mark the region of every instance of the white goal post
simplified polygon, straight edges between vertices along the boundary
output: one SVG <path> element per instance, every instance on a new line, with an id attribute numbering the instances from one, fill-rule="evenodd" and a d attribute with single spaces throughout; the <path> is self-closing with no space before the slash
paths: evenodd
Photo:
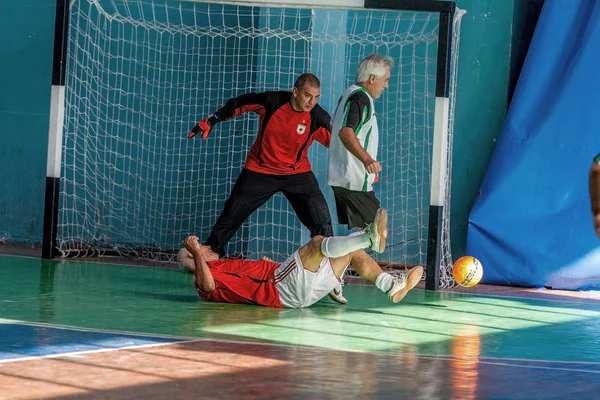
<path id="1" fill-rule="evenodd" d="M 57 0 L 57 9 L 48 156 L 43 251 L 43 258 L 101 255 L 115 255 L 171 262 L 183 238 L 191 233 L 205 239 L 221 211 L 255 137 L 259 120 L 251 113 L 215 126 L 207 141 L 185 139 L 191 126 L 223 105 L 230 98 L 249 92 L 290 90 L 297 75 L 309 71 L 321 78 L 321 106 L 331 114 L 342 91 L 352 82 L 358 61 L 375 51 L 396 60 L 388 88 L 376 102 L 380 134 L 380 161 L 384 169 L 374 191 L 390 214 L 390 233 L 387 250 L 376 258 L 383 266 L 427 265 L 427 289 L 452 286 L 449 213 L 454 103 L 461 12 L 453 2 L 428 0 L 280 0 L 276 1 L 80 0 Z M 250 217 L 229 243 L 228 253 L 251 258 L 266 255 L 279 262 L 309 238 L 284 196 L 278 194 Z M 316 143 L 309 151 L 310 162 L 327 199 L 333 221 L 337 221 L 332 192 L 326 184 L 327 150 Z M 333 224 L 337 234 L 347 233 L 341 226 Z"/>

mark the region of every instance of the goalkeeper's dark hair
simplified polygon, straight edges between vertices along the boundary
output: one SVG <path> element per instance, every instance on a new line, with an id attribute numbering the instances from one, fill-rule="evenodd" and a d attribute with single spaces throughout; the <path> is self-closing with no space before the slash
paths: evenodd
<path id="1" fill-rule="evenodd" d="M 319 80 L 314 74 L 310 73 L 306 73 L 301 75 L 296 79 L 294 86 L 296 89 L 300 90 L 307 84 L 315 88 L 320 88 L 321 85 Z"/>

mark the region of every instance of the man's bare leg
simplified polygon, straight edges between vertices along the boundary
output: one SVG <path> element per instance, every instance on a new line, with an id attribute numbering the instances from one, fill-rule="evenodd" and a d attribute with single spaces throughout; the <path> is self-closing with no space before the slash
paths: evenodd
<path id="1" fill-rule="evenodd" d="M 322 251 L 325 256 L 331 258 L 340 257 L 359 249 L 370 248 L 376 252 L 381 253 L 385 250 L 386 238 L 388 233 L 387 228 L 388 215 L 386 209 L 380 208 L 377 212 L 374 220 L 370 226 L 364 232 L 352 234 L 348 236 L 336 237 L 329 237 L 324 239 L 322 245 Z"/>
<path id="2" fill-rule="evenodd" d="M 330 237 L 323 240 L 321 249 L 324 255 L 331 259 L 345 255 L 355 250 L 362 249 L 368 247 L 379 253 L 384 252 L 387 233 L 387 225 L 388 215 L 386 209 L 380 208 L 377 212 L 373 222 L 365 230 L 361 231 L 355 232 L 345 237 Z M 343 295 L 342 282 L 340 278 L 340 284 L 329 293 L 329 297 L 336 302 L 347 305 L 347 301 Z"/>
<path id="3" fill-rule="evenodd" d="M 332 266 L 337 276 L 337 271 L 341 269 L 342 273 L 346 266 L 351 265 L 356 272 L 362 277 L 370 282 L 375 283 L 380 274 L 383 272 L 378 263 L 363 250 L 359 249 L 354 251 L 346 256 L 339 258 L 329 258 Z"/>
<path id="4" fill-rule="evenodd" d="M 330 259 L 334 271 L 343 273 L 344 269 L 349 263 L 358 274 L 363 278 L 375 284 L 381 290 L 386 293 L 391 300 L 396 303 L 402 300 L 410 290 L 414 288 L 419 282 L 423 275 L 423 269 L 420 265 L 407 271 L 402 271 L 396 277 L 382 270 L 377 262 L 364 251 L 361 249 L 352 252 L 349 255 L 339 259 Z"/>
<path id="5" fill-rule="evenodd" d="M 323 259 L 325 256 L 321 249 L 323 241 L 326 238 L 322 236 L 315 236 L 305 245 L 298 250 L 298 254 L 304 268 L 309 270 L 313 272 L 317 272 Z M 334 269 L 334 272 L 339 279 L 339 276 Z"/>
<path id="6" fill-rule="evenodd" d="M 336 258 L 329 257 L 334 273 L 339 279 L 348 265 L 352 265 L 359 275 L 365 279 L 373 283 L 381 290 L 387 294 L 393 302 L 398 302 L 403 299 L 408 292 L 417 285 L 421 278 L 423 273 L 423 268 L 419 266 L 397 276 L 393 276 L 385 272 L 379 267 L 378 263 L 363 250 L 360 249 L 352 251 L 348 254 Z M 315 272 L 318 270 L 322 261 L 325 256 L 322 250 L 325 238 L 321 236 L 316 236 L 307 244 L 299 249 L 299 256 L 304 267 L 309 270 Z M 336 237 L 337 240 L 342 240 L 349 239 L 349 237 Z M 349 245 L 355 244 L 353 241 L 349 241 Z"/>
<path id="7" fill-rule="evenodd" d="M 348 260 L 341 270 L 334 268 L 336 276 L 340 278 L 351 259 L 350 254 L 355 251 L 370 248 L 379 253 L 384 251 L 386 242 L 388 214 L 384 208 L 380 208 L 377 212 L 374 221 L 367 230 L 363 233 L 346 236 L 330 237 L 316 236 L 308 243 L 299 249 L 299 255 L 304 267 L 314 272 L 318 270 L 320 264 L 323 258 L 327 257 L 331 260 L 335 259 Z M 382 272 L 373 260 L 373 262 L 379 269 L 378 273 Z"/>
<path id="8" fill-rule="evenodd" d="M 320 236 L 314 236 L 309 243 L 299 249 L 299 255 L 304 267 L 314 272 L 318 270 L 321 262 L 326 256 L 324 254 L 323 249 L 327 242 L 327 238 Z M 340 281 L 339 285 L 329 293 L 329 297 L 334 301 L 344 305 L 348 303 L 342 292 L 342 282 L 341 277 L 344 271 L 340 273 L 337 271 L 333 271 Z M 362 242 L 355 242 L 353 243 L 348 243 L 344 244 L 353 248 L 357 246 L 362 247 Z M 336 237 L 336 240 L 340 239 L 343 240 L 347 237 Z"/>

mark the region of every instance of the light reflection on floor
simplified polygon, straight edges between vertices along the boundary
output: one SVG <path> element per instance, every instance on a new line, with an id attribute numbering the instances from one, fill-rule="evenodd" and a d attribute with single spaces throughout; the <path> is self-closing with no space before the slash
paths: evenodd
<path id="1" fill-rule="evenodd" d="M 33 258 L 0 256 L 0 282 L 4 283 L 0 303 L 0 332 L 0 398 L 44 398 L 68 396 L 107 398 L 172 398 L 193 397 L 199 393 L 216 398 L 423 398 L 427 399 L 532 398 L 598 398 L 597 389 L 600 385 L 600 364 L 597 356 L 600 345 L 600 301 L 572 296 L 534 293 L 498 288 L 480 294 L 414 291 L 399 305 L 391 304 L 383 294 L 371 286 L 349 285 L 344 289 L 350 304 L 344 308 L 326 299 L 306 310 L 280 310 L 254 306 L 208 303 L 198 299 L 187 275 L 171 270 L 79 262 L 48 262 Z M 73 327 L 61 330 L 55 326 Z"/>

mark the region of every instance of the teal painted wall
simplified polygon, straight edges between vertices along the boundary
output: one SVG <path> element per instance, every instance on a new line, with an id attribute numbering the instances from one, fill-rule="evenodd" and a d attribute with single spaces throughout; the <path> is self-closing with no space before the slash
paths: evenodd
<path id="1" fill-rule="evenodd" d="M 3 58 L 11 62 L 0 63 L 0 119 L 5 132 L 0 137 L 0 164 L 1 172 L 0 209 L 0 239 L 40 242 L 42 236 L 43 214 L 43 201 L 47 140 L 54 15 L 54 3 L 47 0 L 25 0 L 18 2 L 0 0 L 0 40 L 2 44 Z M 457 0 L 458 7 L 468 10 L 462 22 L 455 130 L 453 187 L 451 207 L 453 252 L 456 256 L 464 254 L 468 216 L 494 148 L 494 138 L 498 133 L 505 115 L 510 58 L 513 0 Z"/>
<path id="2" fill-rule="evenodd" d="M 451 213 L 451 230 L 452 252 L 455 259 L 465 254 L 468 217 L 495 147 L 496 138 L 500 131 L 506 114 L 508 80 L 510 64 L 511 38 L 514 0 L 457 0 L 457 6 L 467 11 L 462 22 L 455 123 L 455 131 L 453 151 L 453 163 Z"/>
<path id="3" fill-rule="evenodd" d="M 4 240 L 31 242 L 40 242 L 42 237 L 47 145 L 54 19 L 55 7 L 52 1 L 44 0 L 21 0 L 17 1 L 1 0 L 0 5 L 0 198 L 0 243 Z"/>

